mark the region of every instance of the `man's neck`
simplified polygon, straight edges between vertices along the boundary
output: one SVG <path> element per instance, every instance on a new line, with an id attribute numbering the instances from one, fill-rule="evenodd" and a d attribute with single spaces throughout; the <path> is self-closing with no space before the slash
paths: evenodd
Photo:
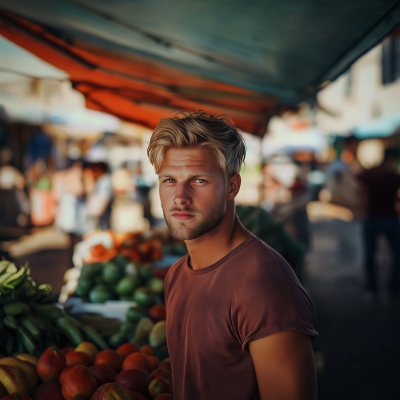
<path id="1" fill-rule="evenodd" d="M 205 268 L 217 262 L 232 251 L 242 243 L 251 237 L 253 235 L 243 227 L 236 214 L 234 201 L 228 202 L 226 214 L 221 223 L 211 231 L 196 239 L 185 241 L 190 256 L 191 266 L 194 270 Z"/>

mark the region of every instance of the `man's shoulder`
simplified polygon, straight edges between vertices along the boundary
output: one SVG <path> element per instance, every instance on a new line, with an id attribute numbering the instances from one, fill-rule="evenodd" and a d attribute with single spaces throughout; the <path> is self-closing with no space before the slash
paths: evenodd
<path id="1" fill-rule="evenodd" d="M 236 282 L 237 291 L 246 290 L 251 287 L 253 292 L 257 292 L 257 287 L 259 292 L 266 292 L 264 291 L 276 292 L 276 288 L 280 288 L 280 295 L 288 294 L 298 290 L 301 286 L 295 273 L 283 256 L 260 239 L 255 237 L 252 243 L 236 256 L 231 265 L 225 271 L 231 275 L 231 282 Z"/>
<path id="2" fill-rule="evenodd" d="M 275 268 L 280 265 L 289 267 L 289 265 L 283 257 L 276 251 L 266 243 L 259 238 L 254 235 L 254 239 L 251 244 L 244 249 L 240 257 L 245 263 L 248 268 L 256 268 L 260 267 L 267 268 Z"/>
<path id="3" fill-rule="evenodd" d="M 316 324 L 314 307 L 310 298 L 302 286 L 293 270 L 282 256 L 259 238 L 255 239 L 238 257 L 232 268 L 227 268 L 227 272 L 231 275 L 229 279 L 229 292 L 233 294 L 231 298 L 232 305 L 231 314 L 236 322 L 238 331 L 243 341 L 243 347 L 253 339 L 254 332 L 262 335 L 275 333 L 281 330 L 295 329 L 316 336 L 315 328 Z M 247 332 L 248 326 L 255 328 Z"/>

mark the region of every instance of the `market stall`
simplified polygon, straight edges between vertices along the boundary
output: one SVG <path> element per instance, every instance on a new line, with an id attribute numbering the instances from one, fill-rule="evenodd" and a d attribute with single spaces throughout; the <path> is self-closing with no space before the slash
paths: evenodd
<path id="1" fill-rule="evenodd" d="M 167 6 L 157 1 L 157 6 L 137 1 L 98 2 L 92 6 L 81 0 L 52 2 L 48 0 L 9 2 L 0 0 L 0 34 L 66 73 L 60 76 L 48 76 L 45 80 L 52 82 L 71 81 L 73 88 L 84 94 L 87 107 L 97 111 L 75 113 L 52 109 L 49 116 L 39 109 L 39 123 L 46 123 L 49 134 L 60 135 L 56 122 L 68 124 L 93 122 L 98 131 L 121 129 L 120 121 L 104 112 L 151 129 L 165 116 L 178 109 L 201 109 L 213 114 L 228 114 L 241 130 L 263 137 L 270 118 L 305 101 L 314 101 L 317 91 L 339 75 L 357 58 L 392 31 L 400 22 L 399 4 L 393 0 L 361 0 L 339 7 L 332 1 L 267 3 L 259 1 L 250 6 L 238 1 L 223 4 L 207 0 L 196 5 L 174 1 Z M 138 223 L 136 232 L 126 232 L 125 226 L 133 226 L 130 222 L 118 230 L 89 231 L 74 247 L 73 266 L 65 273 L 62 292 L 53 294 L 49 284 L 36 284 L 27 265 L 18 268 L 12 261 L 0 260 L 0 398 L 12 399 L 15 391 L 24 399 L 84 399 L 103 400 L 114 398 L 136 400 L 150 399 L 171 400 L 173 395 L 171 369 L 166 338 L 166 311 L 164 301 L 164 283 L 168 267 L 186 253 L 186 247 L 150 224 Z M 284 256 L 297 272 L 305 253 L 305 247 L 290 236 L 282 224 L 261 207 L 248 206 L 236 208 L 244 226 Z M 126 169 L 121 163 L 124 145 L 112 148 L 119 169 L 114 176 L 114 186 L 121 194 L 126 186 Z M 13 98 L 4 100 L 13 118 L 32 108 L 32 103 L 20 104 Z M 78 160 L 87 146 L 73 143 L 68 148 L 69 159 Z M 313 131 L 308 134 L 313 152 L 321 145 L 319 133 Z M 64 232 L 61 238 L 63 246 L 70 246 L 70 235 Z M 37 191 L 49 192 L 49 182 L 42 181 Z M 305 144 L 298 137 L 294 135 L 291 145 Z M 17 243 L 9 243 L 10 254 L 18 249 Z M 79 127 L 63 132 L 71 137 Z M 36 224 L 48 225 L 55 219 L 50 219 Z M 37 78 L 33 72 L 27 79 Z M 10 70 L 15 75 L 22 71 Z"/>
<path id="2" fill-rule="evenodd" d="M 14 263 L 4 260 L 0 262 L 0 397 L 10 400 L 16 398 L 44 400 L 49 399 L 65 399 L 70 400 L 78 398 L 105 399 L 115 395 L 122 399 L 138 400 L 149 398 L 172 399 L 172 385 L 171 369 L 166 342 L 165 309 L 162 296 L 164 284 L 165 270 L 156 270 L 149 264 L 138 264 L 137 260 L 146 261 L 161 257 L 153 241 L 141 241 L 136 246 L 120 247 L 119 255 L 99 244 L 90 247 L 89 254 L 92 262 L 82 267 L 76 294 L 94 303 L 105 303 L 108 299 L 125 296 L 127 306 L 123 314 L 117 314 L 121 309 L 121 304 L 108 316 L 107 306 L 95 309 L 79 307 L 75 311 L 74 302 L 62 304 L 53 301 L 51 285 L 36 285 L 27 266 L 17 268 Z M 88 317 L 96 313 L 98 326 Z M 98 282 L 114 282 L 107 286 Z"/>

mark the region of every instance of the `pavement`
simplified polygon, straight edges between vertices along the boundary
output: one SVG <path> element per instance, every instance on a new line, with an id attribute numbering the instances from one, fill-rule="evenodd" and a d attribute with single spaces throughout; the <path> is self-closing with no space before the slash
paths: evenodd
<path id="1" fill-rule="evenodd" d="M 400 301 L 391 301 L 387 289 L 391 257 L 385 241 L 380 238 L 377 258 L 379 267 L 380 288 L 378 296 L 374 298 L 364 291 L 365 278 L 363 271 L 363 245 L 361 237 L 361 224 L 357 221 L 349 222 L 334 221 L 312 225 L 311 248 L 307 255 L 303 275 L 303 284 L 313 300 L 317 312 L 318 330 L 320 334 L 314 345 L 314 350 L 317 356 L 319 366 L 318 383 L 318 400 L 325 400 L 373 400 L 394 399 L 400 397 L 398 381 L 400 369 L 399 365 L 400 347 Z"/>

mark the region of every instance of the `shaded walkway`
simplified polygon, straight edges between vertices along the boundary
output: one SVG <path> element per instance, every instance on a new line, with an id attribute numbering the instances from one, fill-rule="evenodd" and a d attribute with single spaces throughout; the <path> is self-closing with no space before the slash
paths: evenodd
<path id="1" fill-rule="evenodd" d="M 314 350 L 323 353 L 326 367 L 319 377 L 319 400 L 348 399 L 355 400 L 390 399 L 399 397 L 397 382 L 400 369 L 398 359 L 400 355 L 400 302 L 390 302 L 386 289 L 390 259 L 385 242 L 381 240 L 379 255 L 380 294 L 375 301 L 367 296 L 363 290 L 364 283 L 362 249 L 360 225 L 358 222 L 346 223 L 336 221 L 330 223 L 316 224 L 312 226 L 312 247 L 307 257 L 307 264 L 304 271 L 304 285 L 311 296 L 316 307 L 320 337 L 315 344 Z"/>

